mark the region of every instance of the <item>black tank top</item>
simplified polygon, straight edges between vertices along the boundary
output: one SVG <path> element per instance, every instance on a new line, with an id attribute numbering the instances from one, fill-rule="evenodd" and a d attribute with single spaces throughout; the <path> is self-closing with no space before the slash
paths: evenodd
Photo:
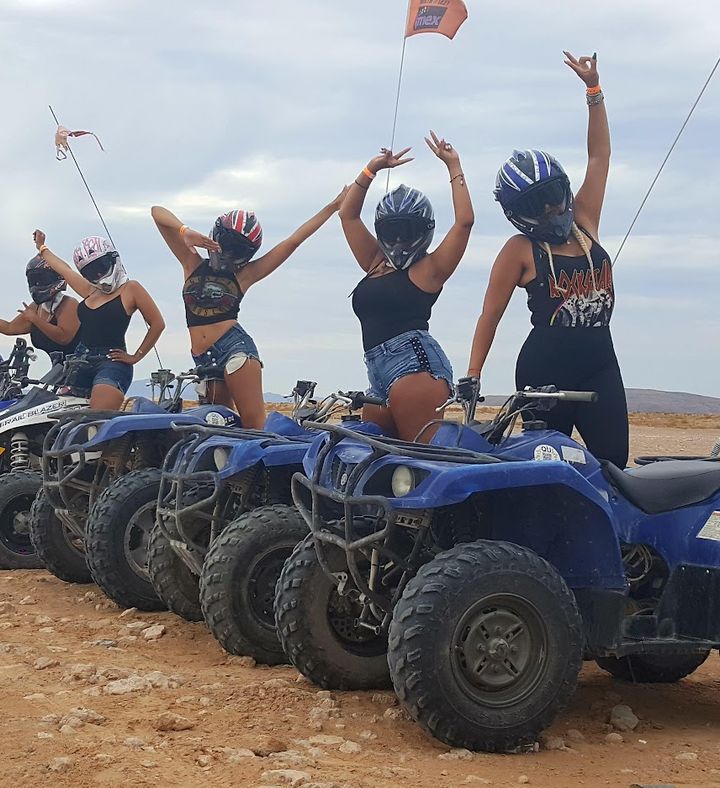
<path id="1" fill-rule="evenodd" d="M 376 277 L 365 277 L 358 285 L 353 294 L 352 303 L 353 309 L 361 324 L 363 347 L 366 352 L 372 348 L 394 337 L 411 330 L 428 330 L 432 307 L 437 300 L 441 291 L 430 293 L 422 290 L 409 279 L 409 268 Z"/>
<path id="2" fill-rule="evenodd" d="M 591 243 L 590 253 L 593 263 L 595 279 L 594 285 L 588 260 L 585 254 L 574 256 L 553 254 L 554 276 L 550 264 L 550 259 L 545 249 L 533 241 L 533 253 L 537 276 L 526 287 L 532 324 L 535 328 L 548 326 L 570 328 L 607 327 L 610 322 L 615 302 L 612 267 L 607 252 L 581 228 Z"/>
<path id="3" fill-rule="evenodd" d="M 182 293 L 185 306 L 187 327 L 217 324 L 224 321 L 237 319 L 243 294 L 234 273 L 226 271 L 217 271 L 210 269 L 209 260 L 204 260 L 185 281 Z"/>
<path id="4" fill-rule="evenodd" d="M 125 337 L 131 318 L 126 312 L 120 294 L 99 307 L 92 309 L 87 306 L 84 300 L 78 305 L 78 317 L 80 322 L 79 341 L 89 349 L 96 348 L 126 349 Z"/>
<path id="5" fill-rule="evenodd" d="M 31 343 L 34 348 L 45 352 L 49 354 L 53 352 L 61 352 L 65 354 L 71 354 L 77 345 L 79 333 L 66 344 L 61 344 L 53 340 L 41 331 L 39 327 L 33 325 L 30 332 Z M 57 315 L 53 314 L 48 322 L 52 326 L 57 326 Z"/>

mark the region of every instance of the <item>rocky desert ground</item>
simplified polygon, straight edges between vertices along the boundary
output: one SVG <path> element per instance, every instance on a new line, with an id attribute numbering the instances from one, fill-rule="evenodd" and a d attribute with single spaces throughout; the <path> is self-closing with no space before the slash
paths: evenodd
<path id="1" fill-rule="evenodd" d="M 720 660 L 716 651 L 693 676 L 671 686 L 620 684 L 592 664 L 585 665 L 574 701 L 539 744 L 538 752 L 521 755 L 486 755 L 452 750 L 427 736 L 404 715 L 391 693 L 344 693 L 319 691 L 289 667 L 269 668 L 224 653 L 202 624 L 189 624 L 169 614 L 150 614 L 118 609 L 93 586 L 69 586 L 43 571 L 7 571 L 0 574 L 0 784 L 4 786 L 258 786 L 381 788 L 393 786 L 628 786 L 637 785 L 720 786 Z M 632 436 L 633 454 L 706 452 L 720 434 L 720 417 L 633 416 Z"/>

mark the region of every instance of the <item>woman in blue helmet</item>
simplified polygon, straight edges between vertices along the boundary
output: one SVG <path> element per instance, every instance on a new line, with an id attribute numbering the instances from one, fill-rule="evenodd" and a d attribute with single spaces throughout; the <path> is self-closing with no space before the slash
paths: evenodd
<path id="1" fill-rule="evenodd" d="M 409 148 L 395 154 L 385 149 L 366 166 L 351 186 L 339 214 L 347 241 L 358 263 L 366 274 L 353 292 L 353 309 L 360 321 L 371 394 L 386 400 L 387 406 L 365 406 L 364 418 L 378 424 L 386 434 L 408 440 L 414 439 L 428 422 L 438 417 L 437 409 L 447 400 L 453 384 L 453 369 L 440 346 L 428 332 L 431 310 L 445 283 L 454 272 L 466 249 L 474 220 L 473 208 L 457 152 L 452 145 L 431 132 L 431 139 L 425 139 L 432 152 L 448 167 L 455 217 L 455 222 L 439 246 L 432 253 L 428 251 L 434 232 L 433 209 L 427 197 L 417 190 L 402 185 L 385 195 L 375 210 L 375 236 L 366 228 L 360 216 L 366 193 L 379 170 L 396 167 L 413 160 L 407 157 Z"/>
<path id="2" fill-rule="evenodd" d="M 577 59 L 567 52 L 565 62 L 585 83 L 589 111 L 587 168 L 584 183 L 574 196 L 566 172 L 552 156 L 537 150 L 515 151 L 499 170 L 494 193 L 510 222 L 522 232 L 509 239 L 495 261 L 474 337 L 468 375 L 480 376 L 497 327 L 516 286 L 526 289 L 533 328 L 520 352 L 516 368 L 516 387 L 555 385 L 560 389 L 597 391 L 600 400 L 594 404 L 559 404 L 544 416 L 550 427 L 570 435 L 576 427 L 591 453 L 624 468 L 628 458 L 628 414 L 623 383 L 609 327 L 615 301 L 611 260 L 597 239 L 609 167 L 611 147 L 607 116 L 598 76 L 596 56 Z"/>

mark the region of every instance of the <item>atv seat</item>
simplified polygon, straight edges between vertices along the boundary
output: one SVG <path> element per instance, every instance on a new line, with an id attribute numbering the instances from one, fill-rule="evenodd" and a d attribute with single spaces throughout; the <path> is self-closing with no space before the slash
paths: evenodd
<path id="1" fill-rule="evenodd" d="M 641 510 L 649 514 L 658 514 L 702 502 L 720 492 L 720 466 L 717 462 L 698 460 L 669 460 L 635 468 L 623 470 L 608 462 L 603 464 L 604 471 L 607 477 L 624 497 Z"/>

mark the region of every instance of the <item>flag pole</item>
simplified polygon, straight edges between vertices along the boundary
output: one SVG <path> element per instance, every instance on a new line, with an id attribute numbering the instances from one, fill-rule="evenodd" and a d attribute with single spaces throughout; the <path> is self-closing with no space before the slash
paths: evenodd
<path id="1" fill-rule="evenodd" d="M 403 32 L 403 43 L 400 64 L 397 88 L 392 131 L 390 150 L 394 149 L 400 99 L 405 56 L 407 39 L 406 31 L 410 12 L 410 8 L 412 0 L 408 0 L 406 19 L 405 26 Z M 388 169 L 386 184 L 386 192 L 389 191 L 390 173 L 390 169 Z"/>

